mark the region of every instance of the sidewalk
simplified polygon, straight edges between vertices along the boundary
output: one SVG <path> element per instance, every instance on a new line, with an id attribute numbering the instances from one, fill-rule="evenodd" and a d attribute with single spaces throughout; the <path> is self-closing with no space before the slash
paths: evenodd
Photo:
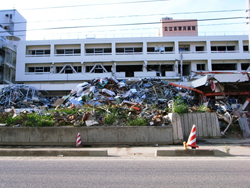
<path id="1" fill-rule="evenodd" d="M 156 146 L 152 146 L 140 147 L 133 146 L 129 147 L 130 146 L 122 147 L 83 147 L 79 148 L 71 147 L 0 147 L 0 155 L 3 156 L 101 156 L 108 157 L 106 156 L 113 157 L 155 157 L 156 150 L 168 150 L 166 151 L 173 150 L 171 151 L 178 150 L 184 150 L 182 145 L 165 145 Z M 225 152 L 229 149 L 229 154 L 233 156 L 237 156 L 250 157 L 250 139 L 233 140 L 223 139 L 207 139 L 200 142 L 198 140 L 197 145 L 199 146 L 199 150 L 217 150 Z M 2 154 L 7 153 L 4 155 Z"/>

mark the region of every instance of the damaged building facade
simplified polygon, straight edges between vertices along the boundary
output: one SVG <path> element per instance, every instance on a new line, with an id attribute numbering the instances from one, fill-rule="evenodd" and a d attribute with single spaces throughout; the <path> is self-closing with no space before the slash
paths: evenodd
<path id="1" fill-rule="evenodd" d="M 16 64 L 16 60 L 17 44 L 19 40 L 25 40 L 26 38 L 26 21 L 19 12 L 14 9 L 15 10 L 1 10 L 0 13 L 0 84 L 11 84 L 15 83 Z"/>
<path id="2" fill-rule="evenodd" d="M 195 72 L 215 71 L 228 72 L 239 72 L 246 71 L 250 65 L 250 58 L 248 48 L 248 36 L 238 36 L 183 36 L 161 37 L 135 38 L 107 38 L 64 40 L 20 41 L 17 50 L 17 62 L 16 81 L 22 83 L 33 86 L 39 90 L 56 91 L 70 91 L 77 84 L 94 79 L 113 76 L 117 79 L 130 79 L 153 78 L 158 78 L 174 82 L 181 80 L 187 83 L 202 76 L 194 73 Z"/>

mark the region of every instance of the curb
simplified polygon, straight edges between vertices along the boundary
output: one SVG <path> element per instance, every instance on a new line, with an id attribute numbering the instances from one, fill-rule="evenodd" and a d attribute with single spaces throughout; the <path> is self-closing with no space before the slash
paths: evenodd
<path id="1" fill-rule="evenodd" d="M 106 150 L 75 150 L 71 149 L 67 150 L 59 150 L 53 149 L 45 150 L 27 149 L 2 149 L 4 150 L 0 150 L 0 156 L 80 156 L 100 156 L 100 157 L 104 156 L 108 156 L 108 151 Z"/>
<path id="2" fill-rule="evenodd" d="M 206 150 L 202 149 L 188 150 L 181 150 L 175 149 L 177 150 L 156 150 L 155 155 L 156 156 L 197 156 L 195 157 L 204 156 L 233 156 L 229 154 L 221 151 L 219 150 Z"/>

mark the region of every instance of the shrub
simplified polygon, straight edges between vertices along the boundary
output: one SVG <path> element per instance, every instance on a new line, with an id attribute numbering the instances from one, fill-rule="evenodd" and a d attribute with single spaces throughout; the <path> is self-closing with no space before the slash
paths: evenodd
<path id="1" fill-rule="evenodd" d="M 132 125 L 139 126 L 143 126 L 147 125 L 148 121 L 142 117 L 138 117 L 140 118 L 130 119 L 126 122 L 127 125 L 131 125 L 134 126 Z"/>
<path id="2" fill-rule="evenodd" d="M 200 105 L 197 111 L 200 112 L 208 112 L 209 110 L 205 105 L 201 105 L 201 107 Z"/>
<path id="3" fill-rule="evenodd" d="M 48 116 L 44 116 L 34 113 L 30 114 L 27 114 L 25 119 L 26 119 L 24 123 L 24 126 L 33 127 L 43 127 L 54 126 L 54 122 L 52 118 L 53 117 Z"/>
<path id="4" fill-rule="evenodd" d="M 108 112 L 105 117 L 105 123 L 111 125 L 117 121 L 118 117 L 114 114 L 110 113 L 112 114 L 108 114 Z"/>
<path id="5" fill-rule="evenodd" d="M 172 111 L 173 112 L 180 114 L 187 113 L 188 111 L 189 106 L 188 105 L 183 102 L 185 101 L 178 99 L 180 98 L 177 98 L 174 103 Z"/>

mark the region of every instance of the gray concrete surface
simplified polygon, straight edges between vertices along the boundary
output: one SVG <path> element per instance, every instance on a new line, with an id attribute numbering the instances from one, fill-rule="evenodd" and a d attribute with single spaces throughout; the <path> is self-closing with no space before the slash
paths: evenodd
<path id="1" fill-rule="evenodd" d="M 25 156 L 21 153 L 27 152 L 30 150 L 43 152 L 42 156 L 46 156 L 45 152 L 50 153 L 50 151 L 58 151 L 53 155 L 46 155 L 49 156 L 86 156 L 86 155 L 80 154 L 87 151 L 91 152 L 92 150 L 92 154 L 87 155 L 89 156 L 98 156 L 93 154 L 95 152 L 103 151 L 107 151 L 107 155 L 110 157 L 156 157 L 155 154 L 157 150 L 173 151 L 178 150 L 184 150 L 182 145 L 157 145 L 155 144 L 150 146 L 144 146 L 130 147 L 125 145 L 118 147 L 84 147 L 80 148 L 66 147 L 25 147 L 19 146 L 21 147 L 1 146 L 0 149 L 0 153 L 4 151 L 5 153 L 11 152 L 15 150 L 17 156 Z M 209 139 L 205 140 L 202 140 L 202 142 L 196 142 L 200 150 L 217 150 L 220 152 L 229 152 L 229 154 L 235 157 L 240 156 L 246 157 L 250 157 L 250 139 Z M 99 156 L 105 156 L 105 152 L 101 154 Z M 210 154 L 208 155 L 202 155 L 204 156 L 211 156 Z M 38 156 L 37 154 L 33 156 Z M 217 156 L 219 155 L 212 155 Z"/>
<path id="2" fill-rule="evenodd" d="M 164 157 L 143 157 L 139 158 L 119 157 L 21 157 L 0 157 L 0 162 L 1 166 L 0 171 L 1 177 L 0 188 L 43 188 L 47 187 L 52 188 L 59 188 L 83 187 L 94 188 L 98 187 L 105 188 L 129 188 L 133 187 L 140 188 L 164 188 L 168 187 L 183 188 L 196 188 L 205 187 L 228 188 L 249 188 L 250 182 L 249 174 L 250 158 L 242 157 Z"/>
<path id="3" fill-rule="evenodd" d="M 172 126 L 160 126 L 156 127 L 152 126 L 136 126 L 114 127 L 113 126 L 107 127 L 43 127 L 38 128 L 20 127 L 15 128 L 11 127 L 0 127 L 0 146 L 31 146 L 29 145 L 38 146 L 74 146 L 76 141 L 77 135 L 79 132 L 81 135 L 81 140 L 84 145 L 118 145 L 124 144 L 131 145 L 148 145 L 156 143 L 163 144 L 173 144 L 173 130 Z"/>

